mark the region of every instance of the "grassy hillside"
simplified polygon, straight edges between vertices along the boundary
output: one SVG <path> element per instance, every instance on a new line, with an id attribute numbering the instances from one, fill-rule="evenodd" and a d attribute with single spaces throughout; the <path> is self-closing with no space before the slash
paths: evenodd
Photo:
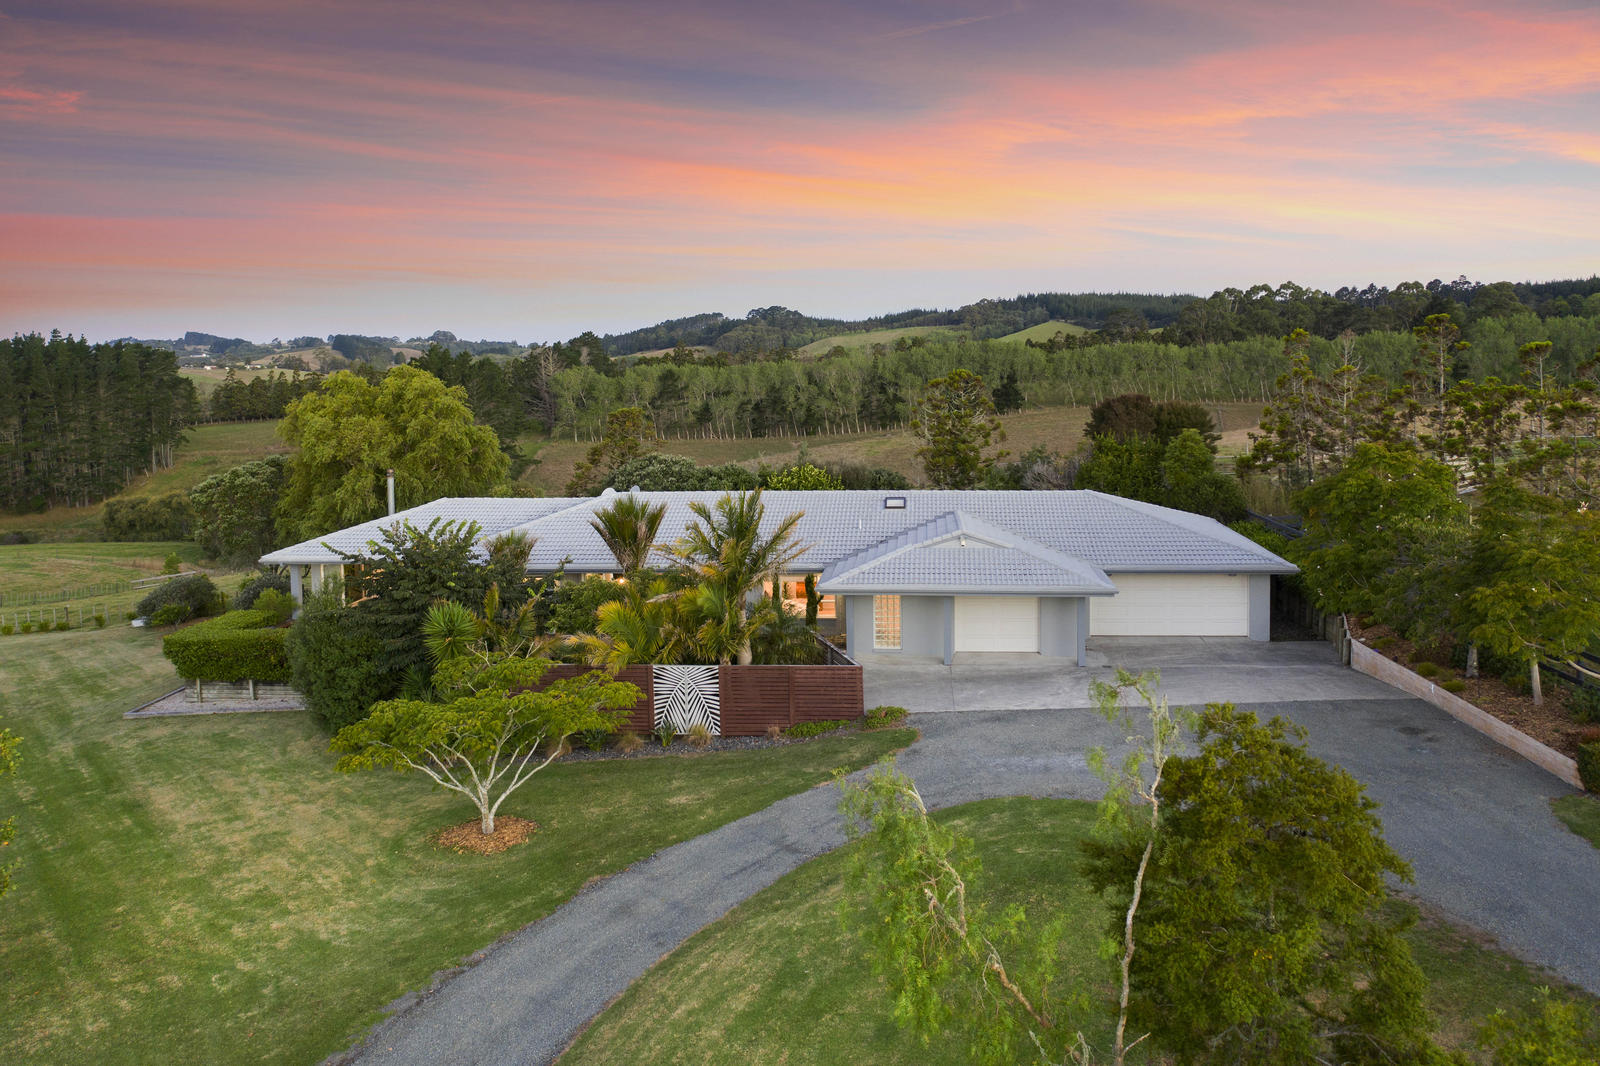
<path id="1" fill-rule="evenodd" d="M 276 435 L 276 421 L 228 423 L 194 427 L 187 431 L 187 441 L 178 449 L 174 468 L 138 478 L 125 489 L 123 496 L 147 496 L 191 488 L 206 478 L 240 464 L 290 450 Z M 33 533 L 50 540 L 91 540 L 99 537 L 102 504 L 85 507 L 57 507 L 41 514 L 0 515 L 0 533 L 19 530 Z"/>
<path id="2" fill-rule="evenodd" d="M 866 350 L 877 344 L 892 345 L 901 338 L 945 334 L 953 336 L 965 335 L 965 329 L 949 326 L 924 326 L 873 330 L 861 332 L 838 334 L 823 338 L 801 347 L 798 351 L 802 357 L 816 357 L 824 354 L 837 345 L 853 350 Z"/>
<path id="3" fill-rule="evenodd" d="M 998 339 L 1005 341 L 1020 343 L 1030 340 L 1040 342 L 1048 340 L 1057 333 L 1064 333 L 1068 335 L 1081 335 L 1090 331 L 1085 327 L 1062 321 L 1051 320 L 1007 335 Z"/>
<path id="4" fill-rule="evenodd" d="M 219 383 L 223 381 L 228 373 L 227 369 L 211 369 L 200 367 L 181 367 L 178 372 L 180 377 L 194 381 L 199 396 L 203 399 L 207 399 Z M 269 368 L 235 368 L 234 373 L 239 381 L 246 383 L 274 372 Z"/>
<path id="5" fill-rule="evenodd" d="M 907 430 L 888 430 L 865 433 L 794 438 L 778 437 L 726 440 L 669 440 L 662 451 L 687 456 L 705 465 L 738 462 L 753 468 L 762 463 L 779 467 L 795 460 L 803 443 L 814 463 L 849 462 L 892 469 L 917 482 L 921 480 L 921 466 L 914 453 L 920 442 Z M 1081 443 L 1090 408 L 1080 406 L 1032 409 L 1001 417 L 1007 436 L 1004 448 L 1017 455 L 1041 444 L 1055 450 L 1070 451 Z M 523 440 L 525 452 L 536 452 L 542 462 L 525 473 L 522 480 L 549 495 L 558 495 L 590 446 L 589 442 Z M 1258 425 L 1262 406 L 1248 403 L 1211 404 L 1223 432 L 1222 451 L 1239 452 L 1248 446 L 1246 433 Z"/>

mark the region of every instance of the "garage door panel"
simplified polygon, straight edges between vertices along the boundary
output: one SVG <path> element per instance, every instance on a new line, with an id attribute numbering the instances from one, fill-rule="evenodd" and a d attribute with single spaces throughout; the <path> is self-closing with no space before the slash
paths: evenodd
<path id="1" fill-rule="evenodd" d="M 1094 598 L 1091 604 L 1090 636 L 1249 636 L 1249 575 L 1181 574 L 1111 574 L 1111 578 L 1119 591 L 1115 596 Z"/>
<path id="2" fill-rule="evenodd" d="M 1039 649 L 1039 605 L 1036 597 L 980 597 L 956 596 L 954 606 L 954 647 L 956 651 L 1021 652 L 1037 653 Z"/>

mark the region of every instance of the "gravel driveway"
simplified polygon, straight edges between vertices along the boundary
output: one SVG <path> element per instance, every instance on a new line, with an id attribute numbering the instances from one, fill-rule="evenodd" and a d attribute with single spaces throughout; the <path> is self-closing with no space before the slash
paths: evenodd
<path id="1" fill-rule="evenodd" d="M 1415 896 L 1497 937 L 1506 948 L 1600 994 L 1600 852 L 1570 833 L 1552 816 L 1547 802 L 1570 788 L 1424 703 L 1328 664 L 1328 652 L 1308 645 L 1273 663 L 1269 646 L 1258 646 L 1246 662 L 1165 663 L 1175 699 L 1214 689 L 1264 715 L 1280 714 L 1307 727 L 1311 751 L 1348 768 L 1380 803 L 1388 840 L 1416 869 Z M 581 1026 L 663 955 L 742 900 L 802 863 L 842 844 L 833 788 L 812 789 L 699 838 L 676 845 L 591 888 L 486 953 L 476 963 L 376 1029 L 351 1061 L 382 1063 L 550 1063 Z M 913 720 L 924 736 L 899 759 L 933 807 L 1006 794 L 1095 799 L 1102 791 L 1084 756 L 1093 745 L 1115 750 L 1118 737 L 1092 709 L 1021 709 L 918 714 Z M 1328 677 L 1341 699 L 1319 698 Z M 1035 678 L 1023 687 L 1030 700 L 1044 681 Z"/>

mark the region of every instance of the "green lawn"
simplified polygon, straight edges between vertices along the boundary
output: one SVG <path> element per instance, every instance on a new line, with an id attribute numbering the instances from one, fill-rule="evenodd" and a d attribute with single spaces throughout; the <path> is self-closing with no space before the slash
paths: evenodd
<path id="1" fill-rule="evenodd" d="M 1573 794 L 1551 800 L 1552 809 L 1557 816 L 1572 832 L 1585 839 L 1596 848 L 1600 848 L 1600 797 L 1589 794 Z"/>
<path id="2" fill-rule="evenodd" d="M 0 812 L 17 814 L 17 887 L 0 904 L 0 1061 L 8 1063 L 313 1062 L 343 1047 L 380 1016 L 383 1005 L 492 941 L 551 910 L 587 882 L 826 779 L 834 766 L 860 766 L 909 741 L 909 732 L 857 733 L 766 751 L 556 766 L 523 788 L 502 810 L 541 823 L 531 842 L 495 856 L 460 855 L 429 843 L 431 833 L 474 816 L 469 805 L 418 780 L 389 773 L 344 775 L 333 772 L 325 737 L 304 713 L 125 721 L 120 713 L 176 685 L 155 633 L 116 628 L 0 640 L 0 717 L 23 741 L 18 776 L 0 784 Z"/>
<path id="3" fill-rule="evenodd" d="M 926 1048 L 892 1021 L 892 1006 L 859 941 L 844 932 L 839 919 L 845 854 L 841 851 L 814 860 L 753 897 L 667 956 L 608 1008 L 561 1059 L 562 1066 L 613 1064 L 827 1064 L 839 1061 L 838 1049 L 849 1048 L 852 1061 L 880 1064 L 955 1064 L 967 1061 L 965 1044 L 949 1038 Z M 1015 901 L 1026 908 L 1033 926 L 1061 916 L 1070 918 L 1059 987 L 1068 987 L 1075 971 L 1110 993 L 1112 971 L 1094 949 L 1105 922 L 1103 907 L 1073 876 L 1077 842 L 1091 830 L 1095 808 L 1086 802 L 1014 798 L 967 804 L 936 816 L 975 840 L 984 873 L 974 895 L 998 907 Z M 1496 1008 L 1531 1004 L 1537 988 L 1553 981 L 1447 923 L 1431 918 L 1420 922 L 1411 937 L 1419 963 L 1430 978 L 1430 1005 L 1440 1020 L 1440 1038 L 1452 1046 L 1470 1048 L 1477 1023 Z M 1108 1046 L 1106 1025 L 1084 1026 L 1092 1044 Z"/>

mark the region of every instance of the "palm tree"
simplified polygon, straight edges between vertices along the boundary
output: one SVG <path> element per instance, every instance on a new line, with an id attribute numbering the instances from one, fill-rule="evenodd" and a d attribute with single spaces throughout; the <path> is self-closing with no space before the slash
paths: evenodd
<path id="1" fill-rule="evenodd" d="M 804 512 L 792 513 L 778 522 L 769 535 L 762 536 L 764 509 L 759 489 L 752 492 L 722 495 L 713 508 L 698 502 L 689 505 L 696 516 L 671 552 L 700 586 L 685 593 L 688 605 L 700 620 L 694 631 L 704 653 L 725 664 L 735 660 L 742 666 L 752 661 L 751 642 L 753 632 L 752 601 L 769 583 L 776 582 L 785 568 L 806 551 L 808 545 L 798 543 L 793 532 Z"/>
<path id="2" fill-rule="evenodd" d="M 613 673 L 627 666 L 642 663 L 674 663 L 681 658 L 685 642 L 683 630 L 674 617 L 676 605 L 672 583 L 658 578 L 647 586 L 640 582 L 630 582 L 625 599 L 603 603 L 597 610 L 594 632 L 575 635 L 568 640 L 587 664 L 604 668 Z"/>
<path id="3" fill-rule="evenodd" d="M 645 569 L 658 530 L 666 510 L 666 504 L 652 504 L 631 494 L 620 495 L 606 508 L 597 512 L 591 520 L 591 525 L 614 556 L 625 578 L 631 581 L 637 573 Z"/>

